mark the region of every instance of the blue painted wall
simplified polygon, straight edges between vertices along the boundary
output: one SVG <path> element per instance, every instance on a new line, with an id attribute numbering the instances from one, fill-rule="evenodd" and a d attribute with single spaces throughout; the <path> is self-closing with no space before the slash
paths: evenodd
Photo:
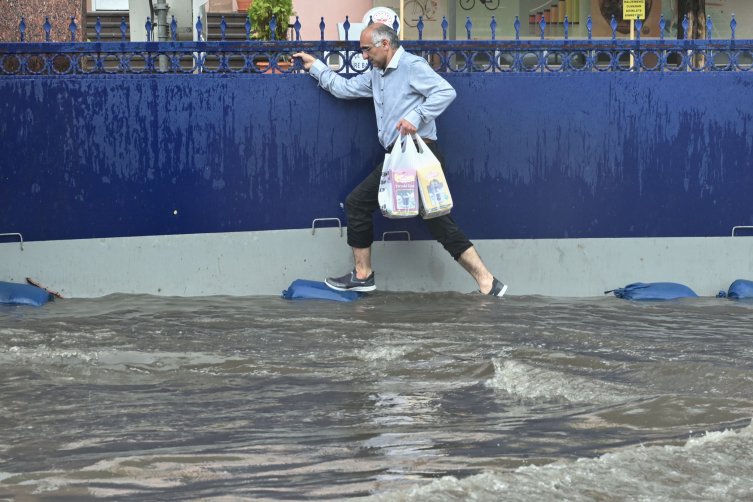
<path id="1" fill-rule="evenodd" d="M 2 77 L 0 90 L 0 232 L 21 232 L 26 240 L 42 240 L 304 228 L 316 217 L 344 217 L 344 197 L 383 159 L 370 100 L 339 101 L 320 89 L 310 76 L 143 76 L 123 77 Z M 753 127 L 753 74 L 739 73 L 619 73 L 595 74 L 460 74 L 447 76 L 459 96 L 438 121 L 439 139 L 448 161 L 448 179 L 456 204 L 453 216 L 471 238 L 515 238 L 694 236 L 727 236 L 735 225 L 753 225 Z M 377 232 L 407 228 L 414 238 L 430 238 L 419 220 L 388 221 L 376 215 Z"/>

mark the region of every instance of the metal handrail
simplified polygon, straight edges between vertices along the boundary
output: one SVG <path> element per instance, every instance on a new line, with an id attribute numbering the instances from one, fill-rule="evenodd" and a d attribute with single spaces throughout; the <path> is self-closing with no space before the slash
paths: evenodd
<path id="1" fill-rule="evenodd" d="M 315 225 L 317 221 L 337 221 L 340 232 L 340 237 L 342 237 L 343 236 L 342 225 L 339 218 L 318 218 L 313 220 L 312 225 L 312 235 L 316 234 L 315 233 Z"/>
<path id="2" fill-rule="evenodd" d="M 23 252 L 23 238 L 21 234 L 19 233 L 2 233 L 1 235 L 0 233 L 0 237 L 17 236 L 21 239 L 20 240 L 21 249 Z"/>
<path id="3" fill-rule="evenodd" d="M 387 234 L 407 234 L 408 239 L 407 239 L 410 243 L 411 239 L 409 231 L 388 231 L 383 233 L 383 236 L 382 241 L 384 242 Z"/>
<path id="4" fill-rule="evenodd" d="M 736 230 L 740 229 L 744 229 L 753 230 L 753 226 L 734 226 L 732 230 L 732 237 L 736 236 L 735 235 Z"/>

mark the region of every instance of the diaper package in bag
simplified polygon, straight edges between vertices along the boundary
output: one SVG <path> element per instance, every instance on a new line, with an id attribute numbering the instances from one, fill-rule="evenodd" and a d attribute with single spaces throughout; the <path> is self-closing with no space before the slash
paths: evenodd
<path id="1" fill-rule="evenodd" d="M 440 163 L 419 136 L 415 135 L 412 137 L 417 141 L 419 148 L 416 157 L 416 169 L 421 201 L 420 214 L 423 218 L 427 219 L 449 214 L 453 206 L 452 198 Z"/>
<path id="2" fill-rule="evenodd" d="M 416 171 L 410 162 L 410 154 L 405 155 L 398 140 L 390 154 L 386 154 L 383 165 L 378 196 L 378 201 L 382 214 L 386 217 L 395 219 L 413 217 L 419 215 L 419 202 L 418 187 L 416 179 Z M 405 149 L 416 148 L 411 141 Z"/>

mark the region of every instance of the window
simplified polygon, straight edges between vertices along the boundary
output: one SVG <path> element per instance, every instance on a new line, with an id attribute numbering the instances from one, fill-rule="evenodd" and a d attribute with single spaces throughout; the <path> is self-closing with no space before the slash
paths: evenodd
<path id="1" fill-rule="evenodd" d="M 129 11 L 129 0 L 94 0 L 94 11 L 107 11 L 116 10 Z"/>
<path id="2" fill-rule="evenodd" d="M 590 14 L 593 21 L 593 38 L 611 38 L 612 32 L 609 22 L 613 13 L 618 21 L 617 38 L 629 39 L 629 22 L 622 21 L 620 11 L 622 2 L 618 0 L 404 0 L 405 39 L 414 40 L 418 38 L 417 24 L 420 16 L 424 24 L 423 36 L 424 40 L 441 39 L 443 35 L 441 24 L 444 15 L 449 23 L 447 37 L 462 40 L 467 38 L 466 23 L 469 19 L 472 24 L 471 38 L 480 40 L 491 39 L 490 23 L 494 14 L 497 25 L 496 32 L 497 39 L 511 39 L 515 37 L 514 21 L 517 14 L 521 23 L 520 34 L 522 39 L 539 39 L 541 35 L 539 23 L 543 17 L 548 23 L 544 35 L 548 39 L 564 39 L 564 16 L 568 16 L 570 38 L 588 38 L 586 23 Z M 736 39 L 753 38 L 753 0 L 715 0 L 706 4 L 706 13 L 711 16 L 714 25 L 712 37 L 722 39 L 731 37 L 730 23 L 732 12 L 736 14 L 737 26 Z M 659 23 L 662 13 L 666 22 L 664 37 L 671 39 L 677 38 L 677 0 L 645 0 L 647 15 L 641 34 L 642 38 L 660 38 Z M 375 5 L 388 7 L 399 13 L 400 0 L 375 0 Z"/>

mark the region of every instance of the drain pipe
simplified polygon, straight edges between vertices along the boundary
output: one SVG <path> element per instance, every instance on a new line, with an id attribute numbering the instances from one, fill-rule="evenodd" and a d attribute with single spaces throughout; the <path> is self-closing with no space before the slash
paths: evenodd
<path id="1" fill-rule="evenodd" d="M 165 0 L 157 0 L 158 3 L 154 6 L 154 10 L 157 12 L 157 33 L 159 42 L 165 42 L 169 41 L 168 34 L 167 13 L 169 9 L 169 5 L 163 2 Z M 159 61 L 160 71 L 167 71 L 169 67 L 167 56 L 159 56 Z"/>
<path id="2" fill-rule="evenodd" d="M 156 19 L 154 15 L 154 9 L 153 0 L 149 0 L 150 14 L 150 18 L 152 21 L 152 31 L 150 34 L 153 40 L 153 37 L 154 27 Z"/>

